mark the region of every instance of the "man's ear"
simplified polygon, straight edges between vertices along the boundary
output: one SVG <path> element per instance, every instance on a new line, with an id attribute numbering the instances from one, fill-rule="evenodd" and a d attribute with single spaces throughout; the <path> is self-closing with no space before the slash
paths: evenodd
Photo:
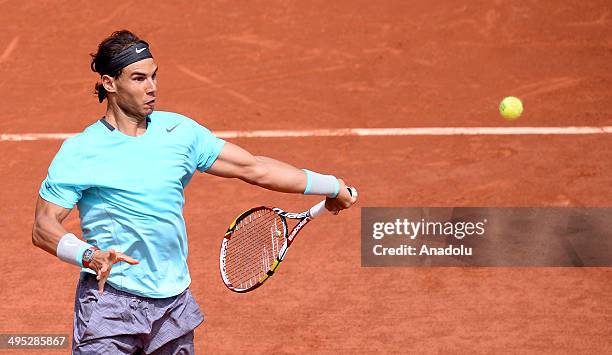
<path id="1" fill-rule="evenodd" d="M 104 75 L 101 77 L 101 81 L 104 88 L 108 93 L 115 93 L 116 91 L 116 86 L 115 79 L 112 77 L 108 75 Z"/>

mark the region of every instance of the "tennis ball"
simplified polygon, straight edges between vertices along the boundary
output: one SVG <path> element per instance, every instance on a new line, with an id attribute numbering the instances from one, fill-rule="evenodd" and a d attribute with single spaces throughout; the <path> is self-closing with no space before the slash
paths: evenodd
<path id="1" fill-rule="evenodd" d="M 523 105 L 520 99 L 511 96 L 503 99 L 499 105 L 499 109 L 502 116 L 503 117 L 508 120 L 514 120 L 518 118 L 522 114 L 523 110 Z"/>

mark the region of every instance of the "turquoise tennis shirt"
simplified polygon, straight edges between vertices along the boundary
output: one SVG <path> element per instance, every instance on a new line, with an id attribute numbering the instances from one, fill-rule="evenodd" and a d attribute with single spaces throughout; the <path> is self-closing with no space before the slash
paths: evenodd
<path id="1" fill-rule="evenodd" d="M 45 200 L 68 209 L 78 206 L 83 237 L 87 242 L 104 250 L 112 248 L 141 261 L 136 265 L 130 265 L 124 262 L 113 265 L 108 282 L 114 288 L 145 297 L 162 298 L 178 295 L 188 287 L 191 281 L 187 264 L 188 248 L 185 222 L 182 212 L 184 204 L 184 189 L 192 177 L 196 169 L 203 172 L 210 168 L 220 153 L 225 142 L 215 136 L 207 129 L 191 119 L 175 113 L 155 111 L 149 116 L 148 128 L 143 135 L 136 137 L 125 135 L 102 119 L 88 127 L 81 133 L 65 141 L 50 165 L 47 176 L 41 185 L 39 194 Z M 94 273 L 91 269 L 82 269 L 87 272 Z"/>

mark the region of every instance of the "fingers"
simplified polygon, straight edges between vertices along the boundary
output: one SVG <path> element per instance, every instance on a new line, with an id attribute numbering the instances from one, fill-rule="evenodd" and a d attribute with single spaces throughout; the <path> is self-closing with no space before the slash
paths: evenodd
<path id="1" fill-rule="evenodd" d="M 116 262 L 117 258 L 117 252 L 113 249 L 112 248 L 108 250 L 110 262 L 113 264 Z"/>
<path id="2" fill-rule="evenodd" d="M 346 185 L 342 179 L 338 179 L 340 186 L 340 190 L 338 195 L 334 198 L 327 198 L 325 207 L 334 214 L 338 214 L 342 210 L 350 208 L 357 200 L 357 191 L 354 187 L 350 187 Z"/>
<path id="3" fill-rule="evenodd" d="M 342 210 L 347 208 L 342 201 L 337 198 L 332 199 L 327 197 L 326 201 L 325 208 L 330 211 L 334 214 L 336 215 L 337 214 Z M 346 205 L 350 207 L 350 203 Z"/>
<path id="4" fill-rule="evenodd" d="M 111 270 L 114 264 L 124 261 L 130 264 L 138 264 L 139 261 L 120 252 L 118 252 L 113 249 L 108 249 L 108 251 L 99 251 L 100 258 L 95 260 L 94 259 L 95 270 L 97 275 L 96 278 L 98 280 L 99 292 L 101 295 L 103 292 L 105 283 L 110 275 Z"/>
<path id="5" fill-rule="evenodd" d="M 356 202 L 358 195 L 357 189 L 353 187 L 347 187 L 352 197 L 354 202 Z"/>
<path id="6" fill-rule="evenodd" d="M 110 268 L 108 264 L 104 264 L 97 272 L 97 277 L 99 289 L 99 293 L 102 294 L 103 292 L 105 283 L 110 273 Z"/>
<path id="7" fill-rule="evenodd" d="M 108 280 L 108 275 L 106 275 L 98 280 L 99 292 L 100 295 L 102 295 L 104 291 L 104 286 L 106 282 L 107 278 Z"/>
<path id="8" fill-rule="evenodd" d="M 352 187 L 344 186 L 340 194 L 339 193 L 337 197 L 335 200 L 337 203 L 339 209 L 346 209 L 352 206 L 357 200 L 357 190 Z"/>
<path id="9" fill-rule="evenodd" d="M 106 264 L 104 264 L 96 271 L 97 275 L 97 280 L 100 280 L 103 276 L 105 274 L 108 272 L 108 265 Z"/>
<path id="10" fill-rule="evenodd" d="M 139 261 L 127 255 L 120 252 L 116 252 L 113 248 L 108 250 L 109 254 L 109 261 L 113 264 L 124 261 L 129 263 L 130 264 L 137 264 L 140 262 Z"/>
<path id="11" fill-rule="evenodd" d="M 133 265 L 139 263 L 139 261 L 133 258 L 122 253 L 118 253 L 116 262 L 120 262 L 123 261 Z"/>

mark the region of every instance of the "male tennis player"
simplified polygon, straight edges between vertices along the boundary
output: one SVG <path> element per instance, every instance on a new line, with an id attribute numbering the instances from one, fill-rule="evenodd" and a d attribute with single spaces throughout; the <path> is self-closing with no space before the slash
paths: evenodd
<path id="1" fill-rule="evenodd" d="M 270 158 L 255 156 L 235 145 L 221 140 L 195 121 L 176 113 L 154 111 L 157 92 L 157 67 L 147 43 L 128 31 L 117 31 L 101 42 L 90 67 L 101 76 L 96 88 L 100 102 L 107 100 L 106 115 L 76 136 L 65 141 L 50 165 L 47 176 L 41 184 L 33 229 L 33 243 L 63 261 L 82 267 L 76 294 L 74 313 L 73 354 L 157 353 L 172 354 L 190 354 L 194 352 L 193 331 L 204 319 L 188 287 L 191 281 L 187 265 L 187 237 L 183 215 L 184 189 L 196 170 L 228 178 L 237 178 L 273 191 L 327 195 L 327 208 L 333 211 L 349 208 L 355 201 L 348 192 L 343 181 L 335 177 L 297 168 Z M 65 229 L 62 223 L 76 203 L 79 211 L 83 241 Z"/>

